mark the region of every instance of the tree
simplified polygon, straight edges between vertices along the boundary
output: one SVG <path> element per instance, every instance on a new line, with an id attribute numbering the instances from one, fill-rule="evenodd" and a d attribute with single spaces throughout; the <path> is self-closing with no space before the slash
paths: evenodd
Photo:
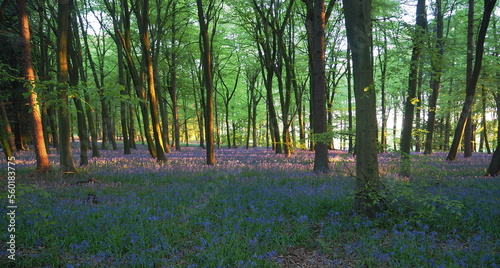
<path id="1" fill-rule="evenodd" d="M 441 85 L 442 70 L 443 66 L 444 44 L 444 26 L 442 6 L 442 0 L 436 0 L 436 40 L 434 53 L 431 58 L 432 70 L 430 82 L 430 87 L 432 91 L 431 95 L 429 99 L 428 117 L 427 124 L 427 132 L 426 136 L 424 154 L 431 154 L 433 149 L 433 138 L 434 134 L 435 126 L 437 103 L 438 98 Z"/>
<path id="2" fill-rule="evenodd" d="M 149 38 L 149 0 L 139 1 L 142 2 L 142 14 L 138 6 L 134 8 L 139 25 L 139 29 L 143 55 L 145 64 L 148 89 L 149 105 L 150 109 L 155 142 L 156 156 L 158 161 L 166 161 L 167 159 L 165 153 L 164 145 L 161 131 L 157 97 L 155 87 L 153 63 Z"/>
<path id="3" fill-rule="evenodd" d="M 371 0 L 362 0 L 358 1 L 344 0 L 344 5 L 345 21 L 348 43 L 352 53 L 352 61 L 355 99 L 356 104 L 356 192 L 354 208 L 359 214 L 370 217 L 374 217 L 383 207 L 380 197 L 381 182 L 379 176 L 377 153 L 377 132 L 376 103 L 373 73 L 373 68 L 371 52 L 372 28 L 371 5 Z"/>
<path id="4" fill-rule="evenodd" d="M 206 155 L 206 165 L 215 165 L 214 136 L 214 112 L 213 67 L 212 57 L 213 49 L 211 42 L 215 33 L 217 23 L 221 7 L 217 5 L 216 1 L 210 1 L 205 11 L 204 9 L 202 0 L 197 0 L 198 19 L 200 30 L 200 45 L 201 59 L 203 70 L 203 82 L 205 90 L 205 129 Z M 212 36 L 209 35 L 209 30 L 210 22 L 212 22 Z"/>
<path id="5" fill-rule="evenodd" d="M 303 0 L 307 7 L 306 27 L 308 35 L 310 59 L 311 79 L 311 99 L 314 112 L 313 127 L 315 138 L 315 144 L 314 172 L 326 172 L 329 170 L 328 161 L 328 153 L 327 124 L 326 97 L 325 55 L 325 26 L 326 22 L 325 13 L 325 5 L 324 0 Z"/>
<path id="6" fill-rule="evenodd" d="M 450 161 L 454 160 L 458 152 L 458 149 L 463 137 L 467 121 L 470 120 L 471 110 L 475 95 L 483 58 L 484 44 L 488 27 L 496 2 L 496 0 L 485 0 L 484 5 L 483 17 L 481 23 L 477 38 L 475 56 L 474 67 L 471 76 L 470 81 L 468 81 L 466 88 L 466 96 L 463 104 L 462 109 L 454 134 L 453 141 L 446 159 Z"/>
<path id="7" fill-rule="evenodd" d="M 410 153 L 411 147 L 415 104 L 419 101 L 416 94 L 417 88 L 421 52 L 424 42 L 426 23 L 426 13 L 425 0 L 419 0 L 417 4 L 416 19 L 415 31 L 414 35 L 412 55 L 410 65 L 410 69 L 407 95 L 405 105 L 403 124 L 403 128 L 401 136 L 401 156 L 402 158 L 400 170 L 400 174 L 404 176 L 410 176 L 411 169 L 410 158 Z"/>
<path id="8" fill-rule="evenodd" d="M 77 172 L 72 155 L 72 150 L 70 140 L 71 128 L 69 110 L 68 92 L 69 74 L 68 57 L 69 35 L 70 25 L 69 21 L 71 8 L 73 4 L 73 0 L 58 0 L 58 13 L 57 20 L 58 24 L 57 35 L 57 68 L 59 99 L 60 100 L 58 113 L 59 112 L 60 162 L 61 171 L 68 174 Z"/>
<path id="9" fill-rule="evenodd" d="M 37 172 L 44 173 L 51 169 L 47 153 L 45 141 L 43 133 L 43 129 L 40 108 L 37 98 L 37 94 L 35 90 L 35 76 L 32 62 L 31 51 L 29 22 L 26 5 L 26 0 L 17 0 L 17 8 L 21 40 L 21 49 L 23 64 L 23 71 L 26 81 L 27 90 L 29 94 L 28 101 L 31 108 L 31 117 L 32 131 L 35 148 L 35 152 L 37 163 Z"/>

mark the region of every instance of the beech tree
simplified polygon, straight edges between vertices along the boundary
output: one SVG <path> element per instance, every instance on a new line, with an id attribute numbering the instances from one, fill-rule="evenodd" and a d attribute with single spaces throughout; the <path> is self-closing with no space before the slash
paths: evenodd
<path id="1" fill-rule="evenodd" d="M 314 152 L 315 150 L 314 167 L 314 172 L 326 172 L 329 170 L 328 161 L 328 147 L 329 143 L 327 138 L 328 132 L 326 103 L 327 99 L 326 92 L 325 51 L 325 26 L 326 22 L 325 7 L 325 0 L 311 0 L 309 1 L 303 0 L 307 7 L 306 28 L 308 33 L 310 66 L 311 72 L 311 99 L 313 110 L 313 129 L 315 137 Z M 335 1 L 331 1 L 333 4 Z"/>
<path id="2" fill-rule="evenodd" d="M 343 0 L 345 17 L 345 22 L 348 42 L 352 53 L 352 62 L 356 108 L 356 192 L 354 208 L 361 215 L 371 217 L 375 217 L 376 213 L 383 209 L 383 204 L 379 194 L 381 187 L 381 182 L 379 176 L 377 153 L 377 130 L 376 105 L 372 58 L 371 52 L 372 42 L 372 29 L 371 0 L 361 0 L 357 1 Z"/>
<path id="3" fill-rule="evenodd" d="M 215 165 L 214 136 L 214 100 L 213 77 L 213 49 L 211 41 L 215 35 L 218 18 L 222 3 L 215 3 L 218 1 L 209 1 L 209 3 L 204 9 L 203 0 L 197 0 L 198 19 L 200 30 L 200 47 L 201 59 L 203 70 L 203 83 L 205 91 L 205 131 L 206 153 L 206 165 Z M 209 34 L 209 28 L 212 25 L 211 34 Z"/>
<path id="4" fill-rule="evenodd" d="M 415 31 L 413 39 L 413 47 L 410 67 L 407 97 L 406 97 L 404 114 L 403 127 L 401 138 L 401 155 L 402 159 L 401 163 L 400 174 L 404 176 L 410 176 L 411 169 L 410 158 L 410 153 L 413 134 L 412 136 L 413 127 L 415 104 L 420 101 L 417 97 L 417 86 L 421 53 L 424 43 L 426 24 L 426 7 L 425 0 L 418 0 L 416 14 L 416 20 Z"/>
<path id="5" fill-rule="evenodd" d="M 58 13 L 57 20 L 58 24 L 57 33 L 57 68 L 59 99 L 60 100 L 58 112 L 59 117 L 60 159 L 60 163 L 61 171 L 68 174 L 77 172 L 72 156 L 71 139 L 71 130 L 68 95 L 69 71 L 68 60 L 69 62 L 68 53 L 70 24 L 69 20 L 73 4 L 73 0 L 58 0 Z"/>
<path id="6" fill-rule="evenodd" d="M 470 79 L 467 84 L 465 100 L 463 104 L 462 109 L 454 134 L 453 141 L 446 159 L 451 161 L 455 159 L 458 152 L 458 149 L 464 134 L 466 124 L 470 119 L 472 104 L 473 104 L 476 91 L 476 87 L 478 82 L 481 69 L 484 49 L 484 44 L 488 27 L 496 2 L 496 0 L 484 0 L 484 6 L 483 15 L 479 31 L 477 37 L 474 66 L 471 75 Z"/>
<path id="7" fill-rule="evenodd" d="M 37 164 L 37 172 L 44 173 L 51 169 L 46 148 L 46 144 L 44 138 L 40 107 L 35 89 L 35 75 L 32 62 L 30 38 L 30 30 L 26 4 L 26 0 L 17 0 L 17 13 L 19 21 L 19 26 L 21 41 L 21 49 L 23 65 L 23 72 L 26 80 L 25 84 L 29 95 L 28 100 L 31 110 L 31 122 L 34 145 Z M 4 147 L 10 147 L 6 144 L 4 144 Z"/>

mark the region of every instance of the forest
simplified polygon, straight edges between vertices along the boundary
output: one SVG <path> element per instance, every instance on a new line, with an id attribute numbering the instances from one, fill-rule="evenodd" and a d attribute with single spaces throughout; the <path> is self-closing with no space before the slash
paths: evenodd
<path id="1" fill-rule="evenodd" d="M 495 0 L 342 0 L 0 0 L 0 124 L 2 221 L 0 263 L 10 267 L 494 267 L 500 266 L 500 96 L 500 8 Z"/>

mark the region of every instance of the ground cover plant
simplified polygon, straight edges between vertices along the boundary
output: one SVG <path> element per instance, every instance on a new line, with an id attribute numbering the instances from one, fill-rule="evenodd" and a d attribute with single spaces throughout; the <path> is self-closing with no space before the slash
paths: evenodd
<path id="1" fill-rule="evenodd" d="M 101 151 L 103 157 L 93 159 L 80 173 L 65 177 L 55 172 L 42 176 L 34 175 L 35 161 L 31 151 L 19 152 L 16 158 L 18 205 L 16 228 L 16 261 L 8 262 L 6 249 L 0 252 L 0 266 L 5 267 L 336 267 L 500 267 L 500 179 L 483 176 L 491 156 L 477 153 L 471 158 L 447 162 L 444 154 L 437 153 L 432 156 L 412 155 L 413 176 L 410 180 L 397 177 L 400 156 L 394 153 L 379 154 L 380 168 L 386 190 L 383 197 L 390 204 L 387 212 L 372 220 L 353 215 L 354 156 L 341 151 L 329 151 L 331 172 L 327 174 L 312 173 L 313 152 L 298 150 L 290 157 L 275 154 L 268 148 L 234 149 L 216 150 L 218 162 L 216 166 L 204 166 L 205 151 L 197 147 L 186 147 L 168 154 L 168 163 L 160 164 L 150 157 L 145 147 L 125 156 L 119 151 Z M 8 226 L 5 215 L 8 211 L 5 205 L 0 208 L 2 226 Z M 8 232 L 2 227 L 2 241 L 7 241 Z M 6 186 L 2 185 L 2 200 L 6 199 Z M 58 156 L 54 154 L 50 158 L 55 162 Z M 75 160 L 79 154 L 75 146 Z M 7 166 L 3 159 L 0 165 Z"/>

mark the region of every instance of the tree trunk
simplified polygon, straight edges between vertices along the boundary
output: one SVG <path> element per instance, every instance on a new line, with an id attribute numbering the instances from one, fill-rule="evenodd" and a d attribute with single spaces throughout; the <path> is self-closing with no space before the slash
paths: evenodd
<path id="1" fill-rule="evenodd" d="M 146 93 L 143 86 L 143 80 L 136 68 L 132 55 L 131 38 L 130 22 L 131 20 L 130 15 L 130 11 L 128 7 L 128 1 L 122 1 L 122 20 L 124 24 L 124 36 L 120 31 L 118 37 L 124 49 L 125 57 L 129 71 L 136 93 L 136 94 L 141 101 L 139 102 L 142 118 L 143 116 L 143 129 L 144 133 L 141 138 L 145 136 L 148 147 L 150 154 L 153 158 L 157 158 L 157 153 L 154 142 L 152 138 L 150 133 L 148 108 L 146 102 Z M 107 10 L 113 10 L 109 5 Z M 134 120 L 132 116 L 131 121 Z"/>
<path id="2" fill-rule="evenodd" d="M 352 87 L 351 83 L 352 79 L 351 56 L 351 51 L 349 47 L 347 49 L 347 55 L 346 59 L 347 63 L 347 80 L 348 102 L 348 124 L 349 146 L 348 151 L 350 154 L 355 153 L 355 149 L 353 143 L 353 117 L 352 96 Z"/>
<path id="3" fill-rule="evenodd" d="M 487 151 L 488 154 L 492 154 L 491 150 L 488 137 L 487 127 L 486 112 L 487 94 L 486 89 L 483 84 L 482 89 L 482 125 L 483 131 L 482 129 L 481 136 L 483 141 L 486 147 Z M 480 151 L 482 151 L 481 148 Z"/>
<path id="4" fill-rule="evenodd" d="M 424 154 L 432 154 L 433 148 L 433 140 L 435 127 L 437 103 L 438 98 L 441 85 L 441 80 L 443 63 L 444 49 L 444 27 L 442 7 L 442 0 L 436 0 L 436 42 L 434 54 L 431 60 L 432 69 L 430 83 L 430 87 L 432 91 L 431 95 L 429 99 L 429 103 L 427 125 L 427 131 L 425 145 Z"/>
<path id="5" fill-rule="evenodd" d="M 43 130 L 40 108 L 37 98 L 37 94 L 35 90 L 35 76 L 32 64 L 31 52 L 30 35 L 29 22 L 26 5 L 26 0 L 17 0 L 17 11 L 19 22 L 19 27 L 21 38 L 21 51 L 23 63 L 23 72 L 24 76 L 27 81 L 27 92 L 29 93 L 28 102 L 31 108 L 31 123 L 37 166 L 37 172 L 42 173 L 48 172 L 51 168 L 47 153 Z"/>
<path id="6" fill-rule="evenodd" d="M 59 98 L 61 102 L 59 105 L 59 125 L 60 147 L 60 167 L 62 172 L 68 174 L 77 172 L 73 159 L 70 139 L 71 135 L 68 94 L 67 95 L 69 78 L 68 59 L 69 24 L 70 10 L 72 4 L 72 0 L 58 0 L 58 19 L 57 48 L 57 67 Z"/>
<path id="7" fill-rule="evenodd" d="M 496 3 L 496 0 L 486 0 L 485 3 L 483 16 L 477 38 L 475 58 L 474 66 L 470 81 L 467 84 L 465 100 L 462 109 L 455 131 L 453 141 L 446 159 L 450 161 L 454 160 L 458 152 L 458 149 L 464 134 L 464 130 L 467 122 L 470 118 L 472 105 L 473 103 L 482 63 L 484 48 L 484 43 L 491 15 Z"/>
<path id="8" fill-rule="evenodd" d="M 149 0 L 144 0 L 146 1 L 142 1 L 142 14 L 136 13 L 139 22 L 142 19 L 142 21 L 139 25 L 140 25 L 140 29 L 141 40 L 143 51 L 143 56 L 145 59 L 148 89 L 149 102 L 149 106 L 151 115 L 153 129 L 153 133 L 155 141 L 155 147 L 158 161 L 166 161 L 167 159 L 165 153 L 163 140 L 161 130 L 160 123 L 160 119 L 158 109 L 158 101 L 156 93 L 155 86 L 153 64 L 149 39 L 149 29 L 148 31 L 149 23 Z"/>
<path id="9" fill-rule="evenodd" d="M 371 14 L 371 0 L 363 0 L 357 1 L 343 0 L 344 8 L 346 29 L 349 46 L 352 52 L 354 87 L 356 106 L 356 190 L 354 209 L 361 215 L 373 218 L 380 211 L 384 209 L 380 194 L 381 183 L 379 176 L 377 153 L 377 133 L 378 131 L 376 113 L 376 103 L 373 73 L 373 68 L 371 50 L 372 21 Z"/>
<path id="10" fill-rule="evenodd" d="M 474 48 L 474 15 L 475 11 L 474 4 L 475 0 L 469 0 L 468 9 L 468 14 L 467 37 L 467 46 L 466 69 L 466 86 L 469 82 L 470 84 L 472 73 L 474 56 L 473 52 Z M 473 138 L 472 120 L 472 116 L 470 114 L 465 125 L 463 142 L 464 146 L 464 157 L 466 158 L 472 156 Z"/>
<path id="11" fill-rule="evenodd" d="M 419 68 L 420 62 L 421 51 L 424 44 L 426 21 L 426 11 L 425 0 L 419 0 L 417 4 L 416 19 L 416 27 L 413 42 L 413 48 L 411 60 L 407 96 L 405 103 L 405 107 L 403 123 L 403 128 L 401 136 L 401 160 L 400 175 L 405 176 L 410 176 L 411 172 L 410 153 L 413 134 L 412 136 L 413 127 L 415 104 L 419 101 L 416 94 L 417 90 Z"/>
<path id="12" fill-rule="evenodd" d="M 500 146 L 497 146 L 496 150 L 495 150 L 490 163 L 487 170 L 486 176 L 497 176 L 500 170 Z"/>
<path id="13" fill-rule="evenodd" d="M 197 0 L 198 15 L 198 19 L 200 26 L 200 34 L 201 44 L 200 42 L 201 59 L 204 73 L 203 78 L 206 93 L 205 116 L 206 164 L 209 165 L 215 165 L 214 136 L 214 129 L 213 84 L 213 78 L 212 47 L 208 32 L 208 23 L 213 17 L 209 19 L 206 14 L 214 12 L 214 3 L 211 2 L 205 14 L 203 7 L 202 0 Z"/>
<path id="14" fill-rule="evenodd" d="M 313 131 L 315 138 L 315 145 L 314 149 L 315 153 L 314 162 L 314 172 L 319 173 L 327 172 L 329 170 L 328 161 L 328 151 L 329 139 L 327 133 L 326 84 L 325 67 L 325 6 L 324 0 L 305 1 L 307 8 L 306 28 L 308 32 L 308 37 L 311 55 L 309 56 L 310 62 L 310 69 L 312 74 L 311 79 L 312 92 L 311 101 L 313 103 L 314 117 Z"/>
<path id="15" fill-rule="evenodd" d="M 81 46 L 79 37 L 78 24 L 75 13 L 71 18 L 71 29 L 69 35 L 71 45 L 68 46 L 68 50 L 70 62 L 69 68 L 70 74 L 70 80 L 69 84 L 72 88 L 78 86 L 80 79 L 80 73 L 85 73 L 81 70 L 83 67 L 83 58 L 81 54 Z M 76 109 L 77 123 L 77 128 L 80 144 L 80 166 L 84 166 L 88 165 L 88 157 L 87 153 L 89 145 L 88 132 L 87 125 L 85 117 L 85 113 L 82 102 L 80 99 L 73 97 Z"/>
<path id="16" fill-rule="evenodd" d="M 7 117 L 4 105 L 5 105 L 4 101 L 0 98 L 0 108 L 2 111 L 2 118 L 0 118 L 0 138 L 2 143 L 2 147 L 7 160 L 12 157 L 13 157 L 13 148 L 15 148 L 15 144 L 13 145 L 10 144 L 7 129 L 8 124 L 8 120 L 6 120 Z"/>

